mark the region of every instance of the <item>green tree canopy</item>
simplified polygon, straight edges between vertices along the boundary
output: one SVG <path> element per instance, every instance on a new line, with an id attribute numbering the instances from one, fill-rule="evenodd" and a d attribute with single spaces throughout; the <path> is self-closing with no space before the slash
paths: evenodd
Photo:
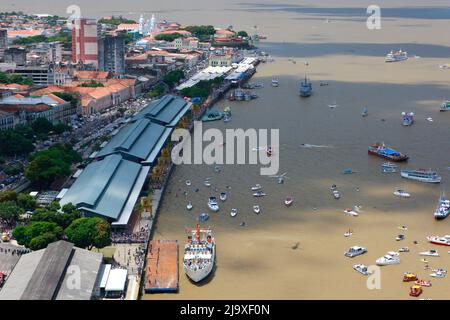
<path id="1" fill-rule="evenodd" d="M 18 206 L 22 208 L 27 211 L 33 211 L 36 207 L 36 201 L 33 197 L 28 194 L 23 193 L 19 193 L 17 196 L 17 200 L 16 201 Z"/>
<path id="2" fill-rule="evenodd" d="M 19 206 L 17 204 L 15 201 L 6 201 L 0 203 L 0 219 L 10 225 L 11 225 L 18 220 L 20 215 L 26 212 L 25 211 L 25 210 Z"/>
<path id="3" fill-rule="evenodd" d="M 46 150 L 39 151 L 30 158 L 30 162 L 25 171 L 25 175 L 31 182 L 44 185 L 48 185 L 58 178 L 68 176 L 71 172 L 70 168 L 72 163 L 76 163 L 82 160 L 79 154 L 73 150 L 71 146 L 67 145 L 56 144 Z"/>
<path id="4" fill-rule="evenodd" d="M 14 130 L 8 129 L 10 130 L 0 131 L 0 154 L 3 156 L 27 155 L 32 152 L 35 148 L 32 140 L 27 138 L 21 134 Z"/>
<path id="5" fill-rule="evenodd" d="M 47 134 L 51 131 L 53 130 L 53 124 L 48 120 L 46 118 L 40 117 L 41 118 L 37 118 L 31 125 L 32 128 L 34 132 L 38 134 L 42 134 L 46 135 Z"/>
<path id="6" fill-rule="evenodd" d="M 33 85 L 33 81 L 30 78 L 22 76 L 23 75 L 13 74 L 9 74 L 4 72 L 0 72 L 0 83 L 4 83 L 9 84 L 13 83 L 25 85 Z"/>
<path id="7" fill-rule="evenodd" d="M 184 78 L 184 72 L 181 70 L 175 70 L 168 72 L 162 79 L 169 87 L 173 87 L 176 84 L 182 79 Z"/>
<path id="8" fill-rule="evenodd" d="M 0 202 L 11 201 L 16 201 L 18 196 L 18 194 L 16 191 L 12 190 L 5 190 L 0 192 Z"/>
<path id="9" fill-rule="evenodd" d="M 80 218 L 75 220 L 65 229 L 65 233 L 69 241 L 73 243 L 78 247 L 91 249 L 93 247 L 102 248 L 110 244 L 110 224 L 105 220 L 101 218 L 95 217 L 90 218 Z"/>
<path id="10" fill-rule="evenodd" d="M 33 245 L 38 245 L 42 247 L 43 243 L 43 238 L 47 241 L 44 247 L 49 243 L 61 239 L 63 235 L 63 229 L 55 223 L 51 222 L 40 221 L 38 222 L 32 222 L 26 226 L 18 226 L 13 232 L 13 236 L 17 241 L 21 245 L 25 245 L 25 247 L 30 248 L 31 241 L 36 238 L 42 236 L 44 236 L 35 241 Z M 49 234 L 54 235 L 50 238 Z"/>
<path id="11" fill-rule="evenodd" d="M 183 37 L 183 35 L 179 33 L 172 33 L 170 34 L 159 34 L 155 36 L 155 40 L 162 41 L 172 42 L 173 41 L 178 38 Z"/>

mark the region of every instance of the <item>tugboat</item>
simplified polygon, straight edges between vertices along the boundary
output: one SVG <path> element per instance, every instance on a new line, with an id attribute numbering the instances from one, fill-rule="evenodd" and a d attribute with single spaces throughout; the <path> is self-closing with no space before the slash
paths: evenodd
<path id="1" fill-rule="evenodd" d="M 436 220 L 441 220 L 446 218 L 450 213 L 450 200 L 445 198 L 444 192 L 442 192 L 440 197 L 439 200 L 438 205 L 434 213 L 434 216 Z M 449 240 L 450 242 L 450 238 L 449 236 Z"/>
<path id="2" fill-rule="evenodd" d="M 307 97 L 311 96 L 312 92 L 312 85 L 309 81 L 306 76 L 305 77 L 304 81 L 301 82 L 299 92 L 301 97 Z"/>
<path id="3" fill-rule="evenodd" d="M 405 51 L 400 50 L 395 52 L 393 51 L 389 51 L 391 52 L 387 54 L 385 58 L 385 62 L 394 62 L 403 61 L 408 59 L 408 56 L 406 51 Z"/>
<path id="4" fill-rule="evenodd" d="M 208 276 L 211 272 L 215 263 L 215 241 L 211 229 L 202 229 L 198 223 L 195 229 L 188 229 L 188 242 L 185 246 L 183 264 L 186 275 L 194 282 L 199 282 Z"/>
<path id="5" fill-rule="evenodd" d="M 440 107 L 440 111 L 450 111 L 450 100 L 447 100 L 443 102 Z"/>
<path id="6" fill-rule="evenodd" d="M 405 126 L 409 126 L 413 124 L 414 120 L 414 113 L 412 112 L 406 113 L 408 112 L 403 112 L 401 113 L 403 120 L 403 125 Z"/>
<path id="7" fill-rule="evenodd" d="M 401 170 L 401 177 L 405 178 L 422 182 L 433 183 L 439 183 L 441 182 L 441 178 L 436 172 L 429 169 L 422 169 L 412 170 L 404 169 L 406 170 Z"/>
<path id="8" fill-rule="evenodd" d="M 409 158 L 408 156 L 391 148 L 386 147 L 384 144 L 376 143 L 369 147 L 368 152 L 370 154 L 392 161 L 396 162 L 405 161 Z"/>

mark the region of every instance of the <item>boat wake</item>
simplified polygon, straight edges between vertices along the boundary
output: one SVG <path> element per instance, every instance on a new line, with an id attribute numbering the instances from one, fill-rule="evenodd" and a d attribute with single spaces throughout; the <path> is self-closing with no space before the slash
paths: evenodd
<path id="1" fill-rule="evenodd" d="M 307 144 L 304 143 L 300 145 L 300 147 L 305 148 L 334 148 L 333 146 L 323 145 L 321 145 Z"/>

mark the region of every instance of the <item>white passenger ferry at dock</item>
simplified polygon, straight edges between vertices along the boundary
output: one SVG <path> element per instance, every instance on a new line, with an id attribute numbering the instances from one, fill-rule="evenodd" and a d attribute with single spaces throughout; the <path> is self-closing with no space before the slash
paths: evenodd
<path id="1" fill-rule="evenodd" d="M 199 282 L 208 276 L 211 272 L 215 263 L 215 242 L 211 228 L 202 229 L 198 223 L 195 229 L 188 229 L 188 242 L 185 246 L 183 266 L 186 274 L 193 282 Z"/>

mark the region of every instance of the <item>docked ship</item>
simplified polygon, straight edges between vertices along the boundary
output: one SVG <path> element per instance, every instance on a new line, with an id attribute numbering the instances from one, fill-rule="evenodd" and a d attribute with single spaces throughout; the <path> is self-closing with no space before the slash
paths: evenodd
<path id="1" fill-rule="evenodd" d="M 310 81 L 308 80 L 306 76 L 305 75 L 305 79 L 301 82 L 300 86 L 299 93 L 301 97 L 307 97 L 311 96 L 312 92 L 312 85 Z"/>
<path id="2" fill-rule="evenodd" d="M 445 198 L 445 196 L 443 192 L 442 192 L 438 202 L 438 205 L 434 213 L 434 215 L 435 219 L 440 220 L 445 219 L 450 213 L 450 200 Z M 450 239 L 448 239 L 449 240 L 450 242 Z"/>
<path id="3" fill-rule="evenodd" d="M 440 107 L 440 111 L 450 111 L 450 100 L 447 100 L 443 102 Z"/>
<path id="4" fill-rule="evenodd" d="M 398 50 L 400 51 L 392 51 L 387 54 L 385 58 L 385 62 L 394 62 L 403 61 L 408 59 L 408 56 L 406 51 Z"/>
<path id="5" fill-rule="evenodd" d="M 397 151 L 391 148 L 386 147 L 383 142 L 383 144 L 381 144 L 377 143 L 369 147 L 368 152 L 370 154 L 372 154 L 388 160 L 397 162 L 402 161 L 406 161 L 408 158 L 408 156 Z"/>
<path id="6" fill-rule="evenodd" d="M 412 112 L 403 112 L 401 113 L 403 120 L 403 125 L 405 126 L 409 126 L 413 124 L 414 120 L 414 113 Z"/>
<path id="7" fill-rule="evenodd" d="M 402 177 L 405 178 L 422 182 L 433 183 L 440 183 L 441 181 L 441 177 L 436 173 L 438 172 L 433 171 L 430 169 L 419 169 L 413 170 L 405 169 L 400 172 Z"/>
<path id="8" fill-rule="evenodd" d="M 202 229 L 198 223 L 195 229 L 188 229 L 188 242 L 185 246 L 183 264 L 186 275 L 194 282 L 199 282 L 208 276 L 211 272 L 215 263 L 215 241 L 210 228 Z"/>

